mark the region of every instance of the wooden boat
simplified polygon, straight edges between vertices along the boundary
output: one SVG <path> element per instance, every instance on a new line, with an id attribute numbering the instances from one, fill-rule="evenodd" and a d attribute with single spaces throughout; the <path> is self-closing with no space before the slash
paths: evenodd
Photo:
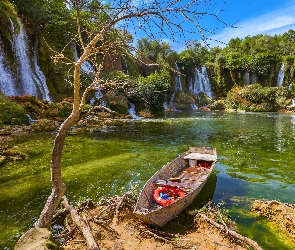
<path id="1" fill-rule="evenodd" d="M 198 147 L 190 147 L 188 151 L 185 152 L 170 162 L 165 165 L 148 180 L 141 191 L 134 210 L 135 215 L 146 223 L 156 225 L 161 227 L 175 217 L 189 205 L 196 197 L 204 186 L 212 171 L 217 160 L 216 148 Z M 166 189 L 170 192 L 169 194 L 165 193 Z"/>

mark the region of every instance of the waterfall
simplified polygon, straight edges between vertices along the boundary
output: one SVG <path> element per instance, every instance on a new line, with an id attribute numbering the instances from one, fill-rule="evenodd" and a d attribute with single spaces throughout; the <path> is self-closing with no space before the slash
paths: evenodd
<path id="1" fill-rule="evenodd" d="M 172 110 L 176 110 L 176 108 L 175 108 L 173 103 L 174 101 L 175 95 L 177 91 L 181 91 L 181 92 L 183 91 L 182 84 L 183 86 L 182 82 L 181 75 L 178 73 L 175 79 L 175 90 L 171 97 L 169 102 L 169 106 L 170 106 Z M 176 63 L 176 68 L 177 72 L 180 72 L 180 70 L 177 64 Z"/>
<path id="2" fill-rule="evenodd" d="M 95 71 L 93 67 L 89 61 L 84 61 L 81 66 L 81 70 L 86 73 L 94 72 Z M 76 43 L 73 43 L 73 47 L 75 59 L 77 61 L 79 60 L 79 56 L 78 55 Z"/>
<path id="3" fill-rule="evenodd" d="M 176 109 L 173 102 L 174 102 L 174 100 L 176 92 L 174 92 L 171 97 L 169 102 L 169 106 L 170 106 L 172 110 L 176 110 Z"/>
<path id="4" fill-rule="evenodd" d="M 258 78 L 257 73 L 253 72 L 246 71 L 244 74 L 244 86 L 246 86 L 256 83 L 258 83 Z"/>
<path id="5" fill-rule="evenodd" d="M 180 91 L 182 92 L 183 90 L 182 86 L 182 82 L 181 75 L 179 74 L 177 74 L 176 79 L 175 91 L 179 90 Z M 176 68 L 177 72 L 180 72 L 180 70 L 177 64 L 176 63 Z"/>
<path id="6" fill-rule="evenodd" d="M 90 105 L 93 106 L 95 102 L 96 99 L 100 100 L 100 101 L 99 105 L 105 107 L 106 107 L 106 103 L 103 99 L 103 94 L 99 86 L 98 85 L 95 89 L 95 95 L 90 101 Z M 90 74 L 92 71 L 94 74 L 95 70 L 94 68 L 89 61 L 85 61 L 82 63 L 81 70 L 84 72 L 88 74 Z M 73 45 L 73 50 L 76 62 L 77 60 L 78 62 L 79 58 L 76 44 L 74 42 Z"/>
<path id="7" fill-rule="evenodd" d="M 20 29 L 18 36 L 14 34 L 13 39 L 13 48 L 15 55 L 17 64 L 19 71 L 17 75 L 21 81 L 22 87 L 22 94 L 28 94 L 33 95 L 41 99 L 45 99 L 50 100 L 48 93 L 49 93 L 47 88 L 46 81 L 45 77 L 42 72 L 41 72 L 37 63 L 37 56 L 33 54 L 33 64 L 30 60 L 31 55 L 31 51 L 29 51 L 28 40 L 26 32 L 24 26 L 19 18 L 17 18 Z M 37 54 L 37 52 L 34 53 Z"/>
<path id="8" fill-rule="evenodd" d="M 247 72 L 245 72 L 244 77 L 244 86 L 250 85 L 250 74 L 247 70 Z"/>
<path id="9" fill-rule="evenodd" d="M 141 119 L 141 117 L 136 115 L 135 109 L 135 105 L 134 104 L 130 102 L 130 104 L 129 102 L 130 107 L 128 111 L 128 112 L 132 117 L 134 119 Z"/>
<path id="10" fill-rule="evenodd" d="M 284 75 L 284 64 L 282 64 L 279 71 L 278 76 L 277 82 L 277 86 L 279 86 L 279 87 L 283 85 Z"/>
<path id="11" fill-rule="evenodd" d="M 198 107 L 195 103 L 191 103 L 190 105 L 193 110 L 197 110 L 198 108 Z"/>
<path id="12" fill-rule="evenodd" d="M 34 45 L 33 61 L 35 70 L 37 77 L 36 82 L 40 91 L 41 91 L 42 96 L 42 100 L 43 99 L 50 101 L 51 101 L 50 99 L 49 92 L 48 88 L 46 84 L 46 78 L 42 71 L 41 71 L 39 66 L 38 63 L 38 42 L 37 39 Z"/>
<path id="13" fill-rule="evenodd" d="M 199 94 L 200 92 L 204 92 L 211 100 L 213 97 L 213 93 L 212 93 L 210 81 L 207 73 L 205 65 L 204 64 L 201 68 L 201 72 L 199 69 L 195 68 L 194 71 L 194 80 L 191 80 L 190 84 L 189 89 L 192 94 Z"/>
<path id="14" fill-rule="evenodd" d="M 9 96 L 16 95 L 20 95 L 29 94 L 35 96 L 40 99 L 50 101 L 49 92 L 46 83 L 46 79 L 43 73 L 39 68 L 38 64 L 37 53 L 38 43 L 35 43 L 32 52 L 29 48 L 29 44 L 26 32 L 24 26 L 19 17 L 17 19 L 20 29 L 18 34 L 16 33 L 14 23 L 10 20 L 12 35 L 12 39 L 13 59 L 15 63 L 13 68 L 12 68 L 5 64 L 5 55 L 2 43 L 0 45 L 0 72 L 1 76 L 0 83 L 0 89 L 4 94 Z"/>
<path id="15" fill-rule="evenodd" d="M 99 105 L 105 107 L 106 107 L 106 102 L 102 99 L 103 97 L 103 95 L 99 86 L 98 86 L 95 91 L 95 97 L 93 97 L 90 101 L 90 105 L 93 106 L 94 104 L 96 99 L 100 100 L 100 101 Z"/>
<path id="16" fill-rule="evenodd" d="M 15 84 L 15 80 L 14 80 L 10 71 L 6 65 L 5 64 L 5 56 L 3 46 L 1 40 L 0 41 L 0 83 L 0 91 L 4 93 L 5 95 L 10 96 L 18 95 L 18 93 Z"/>
<path id="17" fill-rule="evenodd" d="M 167 110 L 169 109 L 169 107 L 166 101 L 165 101 L 163 105 L 164 109 Z"/>

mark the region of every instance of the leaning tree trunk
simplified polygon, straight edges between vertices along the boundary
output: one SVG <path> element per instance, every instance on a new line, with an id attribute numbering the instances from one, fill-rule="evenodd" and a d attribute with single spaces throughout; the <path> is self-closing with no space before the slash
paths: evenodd
<path id="1" fill-rule="evenodd" d="M 34 226 L 42 228 L 50 226 L 55 211 L 61 199 L 64 194 L 66 189 L 66 185 L 62 182 L 61 169 L 61 158 L 65 139 L 70 128 L 73 125 L 78 121 L 79 116 L 79 112 L 75 112 L 73 111 L 71 115 L 67 118 L 61 126 L 59 131 L 55 139 L 53 148 L 52 152 L 51 169 L 51 173 L 52 191 L 50 195 L 47 200 L 47 201 L 39 218 Z"/>
<path id="2" fill-rule="evenodd" d="M 54 213 L 65 192 L 66 188 L 65 184 L 62 182 L 61 169 L 61 158 L 65 139 L 70 128 L 79 121 L 80 111 L 80 76 L 81 66 L 91 52 L 94 47 L 100 36 L 101 35 L 97 35 L 88 45 L 85 49 L 84 53 L 76 63 L 74 63 L 74 77 L 73 81 L 74 91 L 74 96 L 73 109 L 71 115 L 65 120 L 61 126 L 59 131 L 55 139 L 52 153 L 51 170 L 51 174 L 52 190 L 51 194 L 48 198 L 46 203 L 37 222 L 36 221 L 35 227 L 49 227 L 52 221 Z M 85 96 L 81 101 L 81 107 L 85 102 Z"/>

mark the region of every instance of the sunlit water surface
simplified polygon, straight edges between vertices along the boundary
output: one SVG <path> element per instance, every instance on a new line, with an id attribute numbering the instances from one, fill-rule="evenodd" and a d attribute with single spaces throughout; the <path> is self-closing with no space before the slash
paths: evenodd
<path id="1" fill-rule="evenodd" d="M 130 183 L 140 189 L 152 174 L 156 172 L 163 165 L 177 156 L 191 146 L 201 146 L 216 147 L 218 155 L 218 161 L 211 179 L 204 192 L 205 202 L 211 199 L 215 202 L 225 201 L 227 208 L 238 227 L 238 231 L 244 235 L 256 241 L 265 249 L 291 249 L 284 236 L 271 231 L 265 222 L 254 218 L 249 209 L 252 201 L 256 199 L 274 199 L 294 204 L 295 178 L 294 170 L 295 132 L 295 114 L 271 113 L 178 112 L 167 113 L 165 118 L 136 120 L 131 120 L 121 127 L 112 127 L 105 131 L 86 134 L 69 135 L 66 140 L 62 161 L 63 179 L 67 186 L 66 194 L 73 205 L 88 198 L 95 200 L 105 196 L 120 195 L 130 187 Z M 48 134 L 31 134 L 18 139 L 20 140 L 14 145 L 28 156 L 25 160 L 0 166 L 0 249 L 12 249 L 22 233 L 31 228 L 39 215 L 50 192 L 50 174 L 49 170 L 50 158 L 54 135 Z"/>

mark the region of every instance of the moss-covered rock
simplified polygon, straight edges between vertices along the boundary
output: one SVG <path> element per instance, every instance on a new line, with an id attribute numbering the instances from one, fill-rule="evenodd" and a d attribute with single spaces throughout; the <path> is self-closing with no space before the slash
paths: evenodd
<path id="1" fill-rule="evenodd" d="M 195 103 L 195 99 L 188 94 L 183 92 L 178 91 L 176 94 L 175 98 L 173 103 L 175 108 L 178 110 L 183 110 L 192 108 L 189 106 L 194 103 Z"/>
<path id="2" fill-rule="evenodd" d="M 6 97 L 6 99 L 11 100 L 9 101 L 17 103 L 20 105 L 25 109 L 26 113 L 30 115 L 33 119 L 52 119 L 56 120 L 61 121 L 67 118 L 71 113 L 72 109 L 72 105 L 71 100 L 63 101 L 62 101 L 58 103 L 50 103 L 47 101 L 39 100 L 37 97 L 29 95 L 23 95 L 25 96 L 20 96 Z"/>
<path id="3" fill-rule="evenodd" d="M 114 90 L 110 90 L 104 95 L 105 101 L 106 99 L 107 104 L 112 110 L 117 112 L 121 114 L 128 114 L 128 108 L 129 110 L 128 104 L 128 100 L 125 94 L 120 91 Z"/>
<path id="4" fill-rule="evenodd" d="M 55 250 L 59 249 L 59 247 L 57 243 L 53 241 L 52 236 L 52 234 L 50 230 L 46 228 L 33 228 L 29 230 L 26 233 L 21 236 L 17 244 L 14 249 L 17 250 L 40 249 L 45 250 Z"/>
<path id="5" fill-rule="evenodd" d="M 45 119 L 39 119 L 41 120 L 36 120 L 32 125 L 32 130 L 36 132 L 44 132 L 42 131 L 50 132 L 55 131 L 58 125 L 57 121 Z"/>
<path id="6" fill-rule="evenodd" d="M 5 124 L 20 125 L 25 124 L 25 125 L 29 124 L 29 119 L 26 114 L 26 110 L 20 105 L 16 103 L 8 101 L 5 99 L 4 99 L 3 95 L 0 95 L 0 115 L 1 113 L 0 122 L 0 126 Z"/>

